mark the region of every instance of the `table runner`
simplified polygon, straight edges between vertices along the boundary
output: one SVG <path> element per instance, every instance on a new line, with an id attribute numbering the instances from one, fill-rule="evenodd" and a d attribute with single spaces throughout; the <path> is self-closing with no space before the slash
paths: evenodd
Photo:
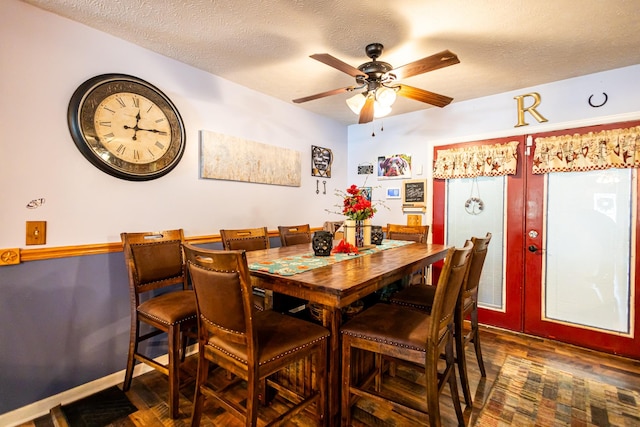
<path id="1" fill-rule="evenodd" d="M 336 253 L 329 256 L 315 256 L 314 252 L 310 252 L 305 254 L 295 256 L 285 257 L 264 262 L 256 262 L 249 264 L 249 269 L 255 271 L 262 271 L 283 276 L 289 276 L 329 265 L 349 259 L 372 254 L 380 251 L 402 246 L 413 243 L 413 241 L 391 240 L 385 239 L 381 244 L 369 249 L 360 250 L 358 254 L 354 254 Z"/>

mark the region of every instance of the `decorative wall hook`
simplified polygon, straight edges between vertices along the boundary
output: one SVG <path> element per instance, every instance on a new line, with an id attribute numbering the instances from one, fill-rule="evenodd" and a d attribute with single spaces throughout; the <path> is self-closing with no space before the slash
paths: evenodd
<path id="1" fill-rule="evenodd" d="M 604 97 L 604 101 L 602 103 L 598 105 L 594 105 L 592 102 L 593 94 L 588 98 L 588 102 L 591 107 L 597 108 L 602 106 L 605 105 L 608 100 L 608 96 L 607 94 L 603 92 Z"/>

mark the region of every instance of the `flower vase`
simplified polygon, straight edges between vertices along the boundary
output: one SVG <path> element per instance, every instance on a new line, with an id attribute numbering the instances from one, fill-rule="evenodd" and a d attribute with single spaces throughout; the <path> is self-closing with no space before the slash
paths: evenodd
<path id="1" fill-rule="evenodd" d="M 371 219 L 367 219 L 363 221 L 364 230 L 364 234 L 363 238 L 364 242 L 363 241 L 364 246 L 370 246 L 371 244 L 372 227 L 371 223 Z"/>
<path id="2" fill-rule="evenodd" d="M 348 219 L 344 221 L 344 235 L 346 242 L 354 246 L 356 246 L 356 222 L 357 221 Z"/>
<path id="3" fill-rule="evenodd" d="M 360 220 L 355 220 L 355 247 L 360 248 L 364 246 L 364 221 Z"/>
<path id="4" fill-rule="evenodd" d="M 370 244 L 371 236 L 371 225 L 370 220 L 345 220 L 345 233 L 346 241 L 351 244 L 357 248 L 361 248 L 366 245 Z M 368 237 L 368 243 L 366 243 Z"/>

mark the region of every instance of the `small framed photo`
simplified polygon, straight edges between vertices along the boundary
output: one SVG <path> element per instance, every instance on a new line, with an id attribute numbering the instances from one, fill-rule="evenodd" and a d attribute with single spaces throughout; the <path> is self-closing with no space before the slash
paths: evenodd
<path id="1" fill-rule="evenodd" d="M 387 188 L 386 198 L 389 199 L 400 199 L 401 197 L 401 192 L 399 187 L 389 187 L 391 188 Z"/>
<path id="2" fill-rule="evenodd" d="M 394 155 L 380 156 L 378 158 L 378 180 L 391 179 L 408 179 L 412 177 L 411 164 L 411 155 L 407 154 L 392 154 Z"/>
<path id="3" fill-rule="evenodd" d="M 362 191 L 363 196 L 370 202 L 372 201 L 372 187 L 360 187 L 360 188 Z"/>

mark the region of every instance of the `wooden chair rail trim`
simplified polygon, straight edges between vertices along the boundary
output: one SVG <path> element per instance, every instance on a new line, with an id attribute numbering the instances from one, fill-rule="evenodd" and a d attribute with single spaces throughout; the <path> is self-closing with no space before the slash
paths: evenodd
<path id="1" fill-rule="evenodd" d="M 102 254 L 118 252 L 122 252 L 122 242 L 109 242 L 107 243 L 101 243 L 82 245 L 53 247 L 47 248 L 36 248 L 20 249 L 20 261 L 23 262 L 62 258 L 78 256 L 82 256 Z M 198 245 L 210 243 L 221 242 L 221 236 L 218 234 L 210 235 L 185 237 L 186 242 Z M 268 231 L 269 238 L 279 238 L 279 233 L 277 229 Z M 311 228 L 311 232 L 322 230 L 322 227 Z"/>

